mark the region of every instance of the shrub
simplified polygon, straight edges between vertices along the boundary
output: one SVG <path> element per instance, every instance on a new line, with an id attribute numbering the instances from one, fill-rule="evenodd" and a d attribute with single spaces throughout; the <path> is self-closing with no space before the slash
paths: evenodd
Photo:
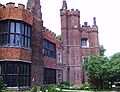
<path id="1" fill-rule="evenodd" d="M 46 89 L 40 86 L 35 86 L 32 88 L 32 92 L 47 92 L 44 90 Z"/>
<path id="2" fill-rule="evenodd" d="M 83 83 L 85 84 L 80 84 L 80 89 L 82 89 L 86 90 L 91 89 L 91 85 L 88 83 Z"/>
<path id="3" fill-rule="evenodd" d="M 2 92 L 2 90 L 6 89 L 6 85 L 7 86 L 4 82 L 4 80 L 2 76 L 0 76 L 0 92 Z"/>
<path id="4" fill-rule="evenodd" d="M 69 89 L 74 90 L 79 90 L 80 88 L 80 86 L 76 85 L 72 85 L 74 86 L 69 87 Z"/>
<path id="5" fill-rule="evenodd" d="M 56 86 L 59 87 L 61 89 L 65 88 L 63 89 L 69 88 L 70 84 L 68 81 L 63 81 L 65 82 L 62 82 L 58 85 Z"/>
<path id="6" fill-rule="evenodd" d="M 57 92 L 56 88 L 51 86 L 52 87 L 49 87 L 47 92 Z"/>

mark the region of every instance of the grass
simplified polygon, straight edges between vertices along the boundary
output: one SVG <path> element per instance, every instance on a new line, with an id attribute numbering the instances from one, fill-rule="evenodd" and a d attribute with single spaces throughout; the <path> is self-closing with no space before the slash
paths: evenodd
<path id="1" fill-rule="evenodd" d="M 5 90 L 1 92 L 32 92 L 30 90 L 22 91 L 17 91 L 9 90 Z"/>
<path id="2" fill-rule="evenodd" d="M 69 90 L 69 89 L 62 89 L 62 92 L 120 92 L 120 89 L 108 89 L 108 90 L 104 90 L 104 91 L 89 91 L 89 90 Z M 22 91 L 21 89 L 20 91 L 15 91 L 15 90 L 14 91 L 13 90 L 4 90 L 2 92 L 33 92 L 31 90 Z M 56 92 L 60 92 L 59 90 L 57 91 Z M 52 92 L 52 90 L 48 92 Z M 37 91 L 37 92 L 39 92 Z M 115 90 L 115 91 L 114 90 Z M 55 92 L 55 91 L 54 92 Z"/>

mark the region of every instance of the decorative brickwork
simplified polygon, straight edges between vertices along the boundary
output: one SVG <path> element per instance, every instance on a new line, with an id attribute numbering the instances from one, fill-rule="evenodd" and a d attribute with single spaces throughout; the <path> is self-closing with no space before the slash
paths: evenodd
<path id="1" fill-rule="evenodd" d="M 13 6 L 16 4 L 12 3 L 7 3 L 6 6 L 0 6 L 0 19 L 3 20 L 8 19 L 21 20 L 31 25 L 33 24 L 33 17 L 31 12 L 29 11 L 31 10 L 26 9 L 28 10 L 24 9 L 24 6 L 20 4 L 19 3 L 18 7 Z"/>
<path id="2" fill-rule="evenodd" d="M 31 50 L 24 49 L 20 48 L 10 47 L 6 47 L 4 48 L 0 48 L 0 60 L 18 60 L 29 61 L 31 64 Z"/>

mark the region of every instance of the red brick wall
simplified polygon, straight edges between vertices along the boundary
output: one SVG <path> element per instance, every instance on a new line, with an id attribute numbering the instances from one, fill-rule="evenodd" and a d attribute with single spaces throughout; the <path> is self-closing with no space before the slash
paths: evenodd
<path id="1" fill-rule="evenodd" d="M 14 8 L 4 8 L 0 9 L 0 16 L 1 20 L 9 19 L 20 20 L 24 21 L 32 25 L 33 23 L 33 17 L 31 13 L 32 12 L 28 12 L 30 11 L 24 9 L 20 9 L 16 7 Z"/>
<path id="2" fill-rule="evenodd" d="M 31 50 L 24 49 L 20 48 L 18 48 L 12 47 L 14 48 L 10 47 L 12 48 L 7 47 L 5 48 L 0 48 L 0 60 L 20 60 L 31 61 Z"/>
<path id="3" fill-rule="evenodd" d="M 43 53 L 43 32 L 42 34 L 43 26 L 43 22 L 37 18 L 34 17 L 33 26 L 31 36 L 31 45 L 32 53 L 32 57 L 30 58 L 32 58 L 31 62 L 32 60 L 31 71 L 31 84 L 33 85 L 37 85 L 35 84 L 39 85 L 43 85 L 44 75 L 44 68 Z M 33 80 L 34 78 L 34 82 Z"/>
<path id="4" fill-rule="evenodd" d="M 57 42 L 56 37 L 54 36 L 49 32 L 45 30 L 44 32 L 43 30 L 43 34 L 44 38 L 45 38 L 52 42 L 56 44 Z"/>

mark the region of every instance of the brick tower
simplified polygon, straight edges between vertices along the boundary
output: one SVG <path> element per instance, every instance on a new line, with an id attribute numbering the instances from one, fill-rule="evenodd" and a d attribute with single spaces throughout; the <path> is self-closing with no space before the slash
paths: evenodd
<path id="1" fill-rule="evenodd" d="M 65 0 L 63 0 L 63 3 L 61 11 L 60 9 L 61 23 L 61 28 L 62 44 L 63 62 L 63 78 L 64 82 L 66 80 L 70 82 L 72 84 L 78 84 L 83 83 L 86 79 L 86 78 L 83 67 L 82 65 L 84 61 L 84 57 L 87 57 L 93 54 L 99 55 L 99 49 L 98 32 L 98 28 L 96 24 L 96 20 L 94 17 L 94 24 L 91 28 L 89 25 L 88 26 L 86 21 L 82 27 L 80 25 L 80 11 L 76 9 L 75 11 L 74 9 L 68 10 L 67 8 L 67 4 Z"/>
<path id="2" fill-rule="evenodd" d="M 42 19 L 42 14 L 41 9 L 40 0 L 28 0 L 27 7 L 29 9 L 33 12 L 34 16 L 39 17 L 37 18 Z"/>
<path id="3" fill-rule="evenodd" d="M 80 25 L 80 21 L 79 23 L 80 17 L 80 11 L 72 9 L 70 10 L 71 11 L 67 10 L 67 4 L 65 0 L 63 2 L 63 4 L 62 8 L 60 12 L 61 18 L 61 32 L 62 38 L 63 54 L 63 63 L 64 67 L 63 72 L 63 79 L 66 80 L 70 81 L 71 84 L 78 84 L 82 82 L 82 61 L 81 56 L 80 39 L 79 41 L 80 37 L 80 31 L 79 33 Z"/>
<path id="4" fill-rule="evenodd" d="M 42 16 L 41 9 L 40 0 L 28 0 L 27 4 L 27 8 L 31 10 L 34 16 L 33 22 L 33 26 L 31 36 L 31 44 L 32 54 L 32 58 L 31 73 L 31 83 L 34 84 L 42 85 L 43 84 L 44 76 L 44 68 L 43 53 L 43 32 L 42 34 L 43 29 L 43 25 Z"/>

